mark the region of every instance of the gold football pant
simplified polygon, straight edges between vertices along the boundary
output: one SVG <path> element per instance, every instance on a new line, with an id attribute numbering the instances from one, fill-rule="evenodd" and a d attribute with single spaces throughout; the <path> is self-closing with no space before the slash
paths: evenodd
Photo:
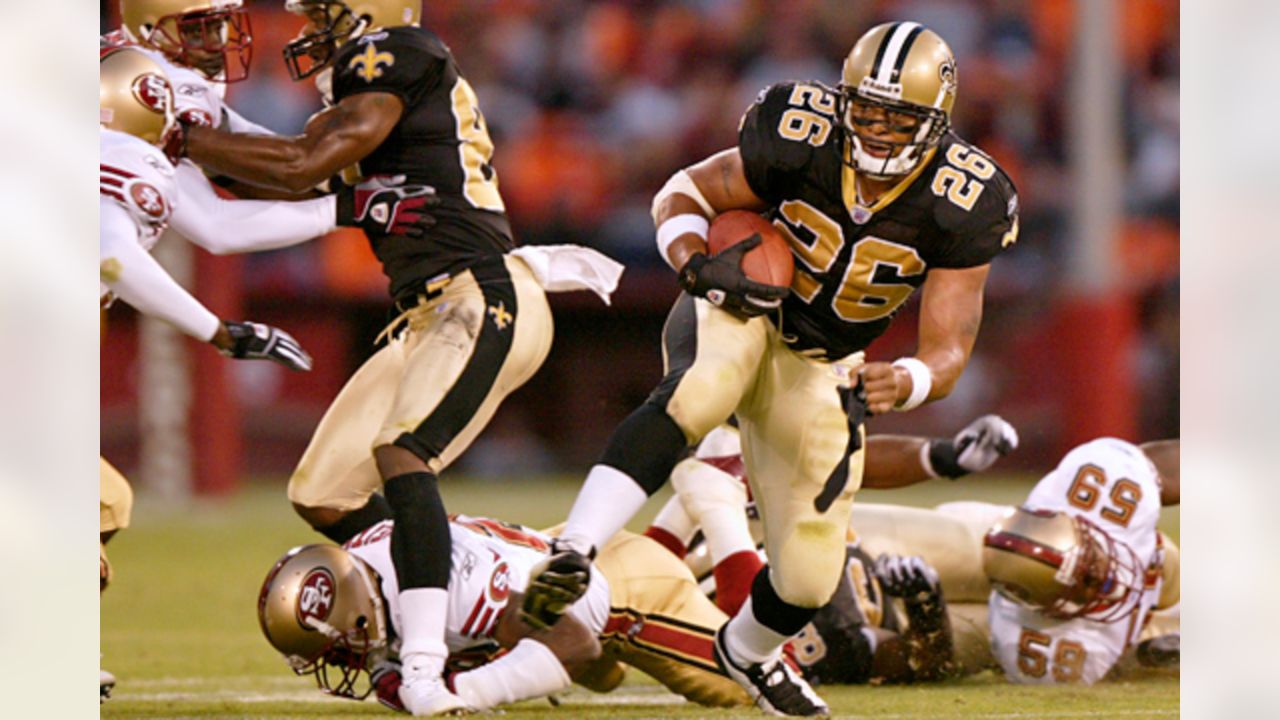
<path id="1" fill-rule="evenodd" d="M 616 660 L 635 667 L 691 701 L 710 706 L 748 705 L 749 699 L 742 687 L 719 672 L 713 654 L 714 633 L 729 618 L 704 596 L 686 566 L 663 547 L 649 538 L 622 530 L 602 548 L 594 564 L 608 579 L 611 597 L 610 617 L 601 636 L 605 660 Z"/>
<path id="2" fill-rule="evenodd" d="M 350 510 L 362 507 L 382 483 L 371 450 L 393 442 L 422 458 L 433 473 L 439 473 L 464 451 L 493 416 L 502 400 L 534 375 L 549 352 L 553 331 L 551 314 L 543 290 L 522 260 L 506 256 L 476 265 L 454 277 L 440 293 L 405 313 L 408 328 L 365 362 L 351 378 L 324 415 L 288 485 L 289 500 L 303 506 Z"/>
<path id="3" fill-rule="evenodd" d="M 861 424 L 852 430 L 848 410 L 862 356 L 861 352 L 834 363 L 800 355 L 787 347 L 774 323 L 766 317 L 743 319 L 687 294 L 678 299 L 664 327 L 665 378 L 648 401 L 663 408 L 692 444 L 734 414 L 740 425 L 745 466 L 763 525 L 773 587 L 780 598 L 797 607 L 818 608 L 833 595 L 844 566 L 846 533 L 854 494 L 861 484 L 865 434 Z"/>
<path id="4" fill-rule="evenodd" d="M 133 501 L 133 495 L 130 485 L 122 474 L 103 458 L 100 457 L 100 534 L 115 531 L 129 526 Z M 103 590 L 111 580 L 113 572 L 105 551 L 105 547 L 100 541 L 100 586 Z"/>

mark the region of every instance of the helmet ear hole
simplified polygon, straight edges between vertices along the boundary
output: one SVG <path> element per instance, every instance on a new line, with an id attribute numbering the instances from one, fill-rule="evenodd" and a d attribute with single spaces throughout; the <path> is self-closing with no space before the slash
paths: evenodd
<path id="1" fill-rule="evenodd" d="M 355 627 L 358 629 L 363 629 L 367 627 L 368 623 L 368 618 L 364 615 L 360 615 L 355 622 Z"/>

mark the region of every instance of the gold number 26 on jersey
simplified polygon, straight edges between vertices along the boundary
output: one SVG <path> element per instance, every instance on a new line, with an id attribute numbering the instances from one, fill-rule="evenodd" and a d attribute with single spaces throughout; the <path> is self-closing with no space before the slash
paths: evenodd
<path id="1" fill-rule="evenodd" d="M 945 197 L 954 204 L 967 211 L 972 209 L 985 188 L 983 181 L 990 179 L 995 174 L 995 164 L 975 150 L 954 143 L 948 149 L 946 155 L 947 164 L 940 165 L 931 184 L 932 193 L 940 197 Z"/>

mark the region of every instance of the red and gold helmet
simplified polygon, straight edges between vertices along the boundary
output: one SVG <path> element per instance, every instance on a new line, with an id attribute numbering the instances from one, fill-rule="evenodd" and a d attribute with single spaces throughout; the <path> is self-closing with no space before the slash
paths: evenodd
<path id="1" fill-rule="evenodd" d="M 175 128 L 174 101 L 171 86 L 160 64 L 143 52 L 135 48 L 124 47 L 105 50 L 100 53 L 100 126 L 132 135 L 159 147 L 163 146 L 168 134 Z"/>
<path id="2" fill-rule="evenodd" d="M 1063 512 L 1021 507 L 991 528 L 984 537 L 982 553 L 984 572 L 997 592 L 1016 603 L 1038 609 L 1055 618 L 1068 619 L 1083 617 L 1104 622 L 1117 622 L 1136 611 L 1142 588 L 1141 564 L 1133 550 L 1113 539 L 1089 520 Z"/>
<path id="3" fill-rule="evenodd" d="M 258 618 L 264 635 L 274 648 L 282 653 L 297 675 L 314 675 L 318 686 L 328 694 L 363 700 L 371 691 L 370 685 L 357 692 L 356 684 L 362 675 L 366 675 L 388 653 L 388 622 L 376 574 L 363 560 L 334 545 L 311 544 L 290 549 L 275 565 L 264 580 L 258 601 Z"/>
<path id="4" fill-rule="evenodd" d="M 133 41 L 160 51 L 176 64 L 195 69 L 211 80 L 229 83 L 247 78 L 251 56 L 252 34 L 248 14 L 243 5 L 243 0 L 120 0 L 124 28 Z"/>

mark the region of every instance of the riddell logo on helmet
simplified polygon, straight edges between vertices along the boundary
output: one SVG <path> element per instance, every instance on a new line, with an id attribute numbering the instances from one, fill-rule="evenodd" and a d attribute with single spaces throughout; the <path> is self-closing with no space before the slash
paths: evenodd
<path id="1" fill-rule="evenodd" d="M 325 622 L 332 611 L 335 581 L 331 573 L 326 568 L 318 567 L 313 569 L 304 577 L 298 599 L 296 611 L 298 622 L 305 628 L 313 629 L 312 621 Z"/>
<path id="2" fill-rule="evenodd" d="M 135 97 L 141 104 L 154 111 L 161 114 L 165 113 L 170 97 L 169 84 L 164 77 L 154 73 L 147 73 L 137 76 L 132 85 L 132 91 Z"/>

